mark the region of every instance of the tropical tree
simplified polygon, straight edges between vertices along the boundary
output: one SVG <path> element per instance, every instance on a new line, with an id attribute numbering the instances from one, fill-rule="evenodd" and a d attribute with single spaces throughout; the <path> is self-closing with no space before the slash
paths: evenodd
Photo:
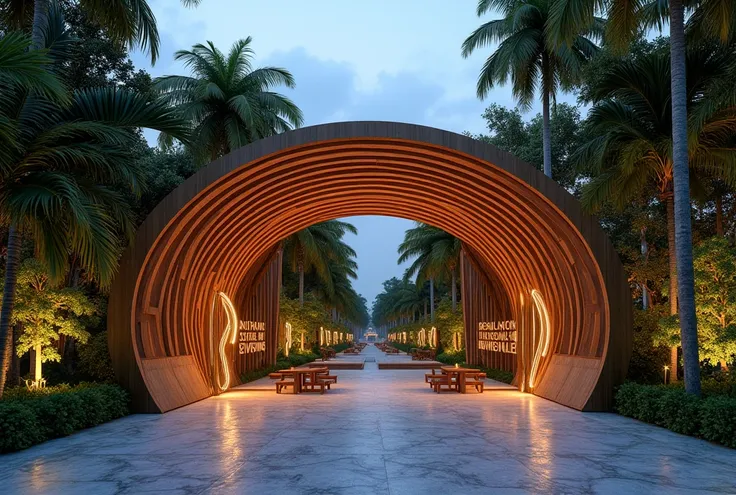
<path id="1" fill-rule="evenodd" d="M 332 274 L 337 270 L 344 270 L 345 274 L 351 278 L 357 278 L 357 265 L 354 260 L 356 254 L 354 250 L 341 239 L 347 231 L 357 235 L 357 229 L 351 224 L 337 220 L 331 220 L 310 226 L 286 238 L 283 243 L 284 262 L 292 271 L 299 274 L 299 300 L 303 305 L 304 299 L 304 277 L 306 272 L 313 270 L 324 285 L 326 293 L 333 294 L 335 289 L 335 280 Z"/>
<path id="2" fill-rule="evenodd" d="M 550 115 L 550 104 L 559 89 L 571 88 L 577 81 L 584 63 L 598 51 L 595 42 L 602 34 L 603 20 L 596 18 L 576 31 L 569 44 L 553 44 L 547 24 L 553 0 L 478 0 L 477 15 L 481 16 L 492 10 L 499 10 L 503 17 L 486 23 L 474 31 L 462 44 L 462 57 L 469 57 L 475 50 L 495 42 L 500 44 L 483 65 L 477 84 L 477 94 L 482 100 L 496 84 L 502 85 L 511 79 L 513 93 L 519 104 L 526 109 L 530 108 L 536 92 L 540 91 L 542 100 L 543 168 L 545 175 L 552 177 L 552 157 Z"/>
<path id="3" fill-rule="evenodd" d="M 542 114 L 538 114 L 529 121 L 524 121 L 522 114 L 517 108 L 509 109 L 493 102 L 482 114 L 490 134 L 478 134 L 464 133 L 471 137 L 491 144 L 543 170 L 544 161 L 543 126 Z M 565 103 L 558 103 L 551 108 L 550 125 L 552 156 L 552 175 L 557 183 L 571 191 L 575 189 L 580 174 L 571 164 L 569 159 L 572 153 L 580 144 L 582 126 L 579 108 Z"/>
<path id="4" fill-rule="evenodd" d="M 92 21 L 103 27 L 113 40 L 131 47 L 138 47 L 150 54 L 152 63 L 158 59 L 160 40 L 155 17 L 146 0 L 78 0 L 80 7 L 85 11 Z M 43 32 L 53 11 L 57 4 L 56 0 L 5 0 L 0 11 L 0 19 L 3 25 L 15 30 L 31 29 L 34 45 L 40 46 L 44 36 Z M 182 4 L 188 7 L 200 4 L 202 0 L 182 0 Z"/>
<path id="5" fill-rule="evenodd" d="M 258 139 L 289 130 L 303 125 L 302 111 L 288 98 L 272 90 L 277 86 L 295 87 L 294 77 L 285 69 L 273 67 L 253 69 L 252 60 L 254 53 L 251 47 L 252 38 L 248 37 L 235 42 L 227 56 L 211 43 L 194 45 L 192 50 L 180 50 L 175 55 L 175 60 L 183 62 L 192 72 L 192 76 L 167 76 L 156 79 L 155 86 L 165 101 L 180 112 L 191 123 L 193 130 L 192 144 L 194 152 L 202 159 L 213 160 Z M 171 142 L 170 136 L 162 133 L 161 140 L 165 145 Z"/>
<path id="6" fill-rule="evenodd" d="M 35 355 L 34 381 L 38 383 L 42 377 L 42 362 L 60 361 L 61 357 L 54 345 L 61 335 L 76 339 L 81 343 L 85 343 L 90 335 L 85 326 L 85 318 L 89 319 L 97 313 L 97 308 L 80 288 L 59 288 L 49 282 L 46 267 L 36 259 L 30 258 L 22 263 L 18 274 L 16 301 L 12 322 L 21 326 L 24 330 L 19 337 L 16 352 L 19 357 L 30 351 L 34 351 Z"/>
<path id="7" fill-rule="evenodd" d="M 656 49 L 650 53 L 615 63 L 610 62 L 602 77 L 589 90 L 596 104 L 589 113 L 587 126 L 590 138 L 573 156 L 582 167 L 592 167 L 593 179 L 583 187 L 582 201 L 588 208 L 596 209 L 609 200 L 622 208 L 634 199 L 656 190 L 658 200 L 666 205 L 669 254 L 670 287 L 669 291 L 670 315 L 678 312 L 678 279 L 674 167 L 672 120 L 671 116 L 670 67 L 669 53 Z M 708 99 L 708 89 L 721 82 L 731 69 L 731 53 L 703 44 L 688 53 L 688 106 L 694 117 L 689 124 L 688 137 L 692 144 L 688 163 L 697 178 L 716 177 L 731 185 L 736 184 L 736 154 L 734 149 L 736 106 Z M 673 347 L 671 364 L 674 373 L 677 368 L 677 347 Z"/>
<path id="8" fill-rule="evenodd" d="M 421 286 L 425 280 L 430 280 L 430 310 L 431 320 L 434 321 L 434 281 L 448 281 L 451 285 L 453 310 L 457 302 L 457 269 L 459 265 L 461 246 L 461 241 L 441 229 L 422 223 L 418 223 L 415 227 L 406 231 L 404 239 L 398 249 L 399 257 L 398 264 L 414 259 L 407 271 L 407 277 L 416 277 L 416 285 Z"/>
<path id="9" fill-rule="evenodd" d="M 679 310 L 684 363 L 685 386 L 687 393 L 700 395 L 700 373 L 698 351 L 697 324 L 694 299 L 694 277 L 692 255 L 692 235 L 688 155 L 688 95 L 686 75 L 686 33 L 685 14 L 686 6 L 691 12 L 688 29 L 696 36 L 703 38 L 717 38 L 723 43 L 730 43 L 736 31 L 736 3 L 726 0 L 649 0 L 638 2 L 623 0 L 554 0 L 550 13 L 547 29 L 552 47 L 571 46 L 579 33 L 592 23 L 597 10 L 605 8 L 609 19 L 606 40 L 610 45 L 623 50 L 642 28 L 657 27 L 661 28 L 665 22 L 669 24 L 671 63 L 670 79 L 671 93 L 673 188 L 676 229 L 676 250 Z"/>
<path id="10" fill-rule="evenodd" d="M 44 67 L 47 73 L 40 80 L 32 74 L 38 65 L 38 54 L 29 52 L 15 59 L 15 71 L 0 69 L 3 88 L 0 99 L 0 139 L 11 144 L 0 148 L 0 222 L 9 226 L 6 269 L 0 323 L 0 341 L 4 347 L 0 367 L 3 378 L 7 369 L 11 336 L 9 329 L 15 297 L 20 251 L 20 230 L 30 233 L 36 244 L 37 258 L 46 265 L 51 283 L 60 281 L 68 270 L 69 254 L 74 255 L 90 277 L 105 285 L 109 284 L 117 268 L 121 237 L 132 238 L 134 228 L 129 203 L 119 191 L 121 184 L 136 194 L 141 190 L 141 174 L 130 153 L 138 139 L 135 129 L 146 127 L 171 133 L 185 140 L 188 125 L 163 103 L 151 103 L 147 97 L 112 87 L 80 91 L 63 96 L 52 90 L 55 65 L 72 45 L 57 10 L 53 10 L 43 30 L 42 55 L 50 57 Z M 0 62 L 5 58 L 10 46 L 0 43 Z M 26 76 L 19 77 L 17 67 L 26 67 Z M 0 396 L 4 385 L 4 380 L 0 380 Z"/>
<path id="11" fill-rule="evenodd" d="M 736 262 L 736 251 L 726 239 L 717 236 L 704 241 L 695 247 L 694 252 L 695 294 L 696 306 L 699 328 L 699 352 L 702 359 L 707 359 L 713 364 L 719 364 L 722 369 L 727 370 L 736 353 Z M 677 336 L 679 325 L 677 314 L 661 322 L 662 330 L 667 333 L 666 337 L 670 339 Z"/>

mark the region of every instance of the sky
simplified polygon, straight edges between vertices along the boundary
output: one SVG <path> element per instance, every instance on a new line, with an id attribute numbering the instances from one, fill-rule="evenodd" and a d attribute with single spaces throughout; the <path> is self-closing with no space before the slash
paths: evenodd
<path id="1" fill-rule="evenodd" d="M 237 40 L 251 35 L 256 66 L 275 66 L 287 68 L 295 77 L 297 88 L 281 90 L 303 110 L 306 125 L 353 120 L 385 120 L 427 125 L 459 133 L 465 131 L 484 132 L 483 110 L 492 102 L 511 107 L 514 103 L 509 87 L 496 88 L 484 102 L 477 99 L 475 89 L 478 72 L 492 49 L 482 50 L 464 60 L 459 52 L 463 40 L 482 23 L 492 19 L 494 15 L 476 16 L 477 0 L 373 0 L 364 2 L 345 0 L 278 1 L 268 0 L 204 0 L 198 8 L 187 9 L 177 0 L 148 0 L 157 18 L 161 39 L 161 57 L 154 67 L 143 53 L 133 53 L 134 63 L 155 76 L 188 73 L 181 65 L 173 61 L 174 51 L 211 41 L 224 52 Z M 358 253 L 359 277 L 353 286 L 371 303 L 386 279 L 403 274 L 404 268 L 396 265 L 397 249 L 405 230 L 413 225 L 411 221 L 381 217 L 353 217 L 348 220 L 358 228 L 359 234 L 346 239 Z M 574 101 L 573 97 L 561 97 L 558 101 Z"/>

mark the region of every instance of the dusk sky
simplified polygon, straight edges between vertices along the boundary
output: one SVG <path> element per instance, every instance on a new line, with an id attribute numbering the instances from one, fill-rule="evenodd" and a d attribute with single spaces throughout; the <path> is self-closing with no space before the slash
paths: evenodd
<path id="1" fill-rule="evenodd" d="M 475 97 L 476 76 L 492 47 L 464 60 L 460 54 L 461 43 L 473 30 L 494 16 L 476 17 L 477 0 L 373 0 L 365 2 L 339 0 L 313 0 L 309 2 L 253 0 L 205 0 L 197 9 L 184 9 L 179 0 L 149 0 L 156 15 L 162 39 L 160 59 L 153 68 L 144 54 L 133 54 L 134 62 L 154 75 L 187 74 L 183 67 L 173 62 L 173 52 L 209 40 L 226 52 L 234 41 L 252 35 L 256 66 L 277 66 L 287 68 L 295 76 L 297 89 L 281 91 L 295 101 L 305 114 L 306 125 L 349 120 L 385 120 L 422 124 L 460 133 L 466 130 L 476 133 L 485 130 L 481 113 L 492 101 L 509 107 L 514 105 L 509 88 L 497 88 L 485 102 Z M 356 217 L 348 219 L 358 227 L 360 235 L 347 239 L 358 253 L 359 277 L 354 286 L 370 303 L 381 290 L 381 282 L 393 276 L 401 276 L 403 268 L 396 265 L 396 251 L 406 229 L 412 226 L 411 221 L 378 217 Z M 570 97 L 557 100 L 573 101 Z"/>

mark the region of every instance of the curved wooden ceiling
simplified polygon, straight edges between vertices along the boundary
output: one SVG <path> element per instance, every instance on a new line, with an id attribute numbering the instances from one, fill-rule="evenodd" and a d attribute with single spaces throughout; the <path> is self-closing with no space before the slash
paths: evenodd
<path id="1" fill-rule="evenodd" d="M 534 168 L 489 145 L 445 131 L 406 124 L 376 122 L 330 124 L 301 129 L 259 141 L 210 164 L 178 188 L 156 208 L 142 226 L 135 243 L 126 254 L 110 300 L 110 340 L 116 372 L 136 396 L 157 402 L 140 367 L 141 360 L 192 354 L 207 383 L 212 381 L 205 331 L 213 290 L 235 294 L 257 263 L 281 239 L 316 222 L 353 215 L 386 215 L 421 221 L 443 228 L 469 245 L 484 264 L 491 267 L 519 314 L 521 300 L 537 288 L 550 310 L 552 351 L 544 361 L 533 391 L 579 409 L 608 408 L 613 385 L 623 380 L 631 350 L 631 302 L 622 268 L 613 248 L 593 218 L 582 213 L 576 199 Z M 593 370 L 581 378 L 570 370 L 581 367 Z M 573 398 L 566 397 L 571 386 L 578 390 Z"/>

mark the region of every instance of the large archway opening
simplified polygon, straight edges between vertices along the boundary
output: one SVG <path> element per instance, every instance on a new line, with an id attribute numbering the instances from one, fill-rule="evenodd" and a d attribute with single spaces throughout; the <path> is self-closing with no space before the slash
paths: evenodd
<path id="1" fill-rule="evenodd" d="M 132 393 L 134 406 L 138 411 L 162 412 L 220 392 L 222 379 L 217 357 L 221 338 L 212 328 L 226 328 L 227 308 L 214 302 L 217 294 L 225 295 L 238 313 L 258 312 L 263 320 L 278 318 L 279 242 L 287 236 L 316 222 L 356 215 L 387 215 L 425 222 L 441 228 L 461 239 L 465 247 L 466 287 L 478 287 L 475 297 L 468 295 L 465 319 L 468 357 L 484 350 L 480 343 L 481 311 L 494 311 L 493 320 L 514 320 L 517 333 L 516 384 L 520 389 L 581 410 L 606 410 L 612 406 L 613 387 L 624 379 L 632 347 L 632 311 L 626 278 L 614 249 L 594 219 L 584 213 L 570 194 L 532 167 L 494 147 L 460 135 L 421 126 L 381 122 L 333 123 L 297 130 L 256 142 L 208 165 L 174 191 L 147 218 L 123 260 L 120 273 L 111 292 L 108 323 L 111 354 L 117 376 Z M 266 328 L 264 359 L 274 350 L 274 336 Z M 231 348 L 225 351 L 228 360 L 239 359 Z"/>

